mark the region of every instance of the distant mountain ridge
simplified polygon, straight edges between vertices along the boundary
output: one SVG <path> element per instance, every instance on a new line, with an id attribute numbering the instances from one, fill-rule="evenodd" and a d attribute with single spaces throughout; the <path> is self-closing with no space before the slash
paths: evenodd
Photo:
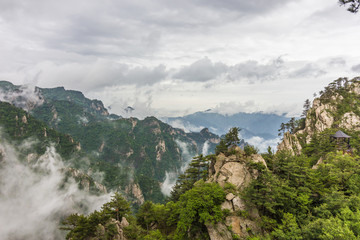
<path id="1" fill-rule="evenodd" d="M 224 115 L 217 113 L 213 113 L 208 110 L 204 112 L 199 112 L 181 117 L 166 117 L 161 119 L 175 127 L 182 127 L 188 130 L 196 130 L 204 127 L 209 128 L 210 131 L 220 135 L 224 134 L 232 127 L 242 127 L 241 136 L 245 138 L 250 138 L 254 136 L 259 136 L 265 139 L 276 138 L 280 124 L 288 121 L 291 119 L 283 115 L 281 116 L 274 114 L 257 112 L 255 113 L 246 113 L 242 112 L 231 115 Z"/>
<path id="2" fill-rule="evenodd" d="M 194 156 L 202 153 L 207 154 L 211 153 L 220 140 L 218 136 L 205 129 L 201 132 L 189 134 L 180 129 L 174 128 L 153 117 L 148 117 L 143 120 L 132 118 L 123 118 L 109 113 L 101 101 L 88 99 L 80 91 L 66 90 L 62 87 L 52 88 L 37 88 L 29 89 L 22 85 L 17 86 L 5 81 L 0 81 L 0 100 L 6 101 L 18 107 L 26 109 L 31 115 L 45 123 L 48 128 L 52 128 L 62 133 L 71 135 L 75 142 L 79 142 L 82 150 L 88 154 L 92 167 L 104 174 L 103 183 L 109 190 L 123 191 L 127 196 L 131 197 L 140 204 L 145 200 L 162 201 L 166 198 L 162 193 L 162 184 L 166 179 L 167 173 L 179 174 L 190 160 Z M 89 169 L 90 173 L 94 169 Z"/>
<path id="3" fill-rule="evenodd" d="M 103 103 L 99 100 L 91 100 L 85 97 L 83 93 L 79 91 L 71 90 L 65 90 L 65 87 L 45 88 L 35 87 L 35 90 L 31 89 L 26 86 L 22 85 L 14 85 L 10 82 L 6 81 L 0 81 L 0 99 L 5 98 L 2 100 L 9 102 L 17 107 L 24 108 L 31 111 L 36 108 L 45 103 L 60 102 L 70 102 L 75 104 L 81 107 L 82 111 L 87 114 L 95 120 L 101 120 L 105 118 L 117 119 L 122 117 L 114 114 L 109 114 L 108 110 L 104 107 Z M 27 104 L 27 106 L 23 105 Z"/>

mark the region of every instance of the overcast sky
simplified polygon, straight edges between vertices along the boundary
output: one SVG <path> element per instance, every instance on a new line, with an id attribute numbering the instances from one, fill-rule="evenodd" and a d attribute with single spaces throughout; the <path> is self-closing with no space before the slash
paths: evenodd
<path id="1" fill-rule="evenodd" d="M 360 74 L 360 14 L 353 14 L 338 5 L 337 0 L 152 0 L 101 0 L 31 0 L 1 0 L 0 6 L 0 79 L 18 84 L 28 84 L 43 87 L 63 86 L 67 89 L 81 90 L 87 97 L 101 99 L 106 107 L 110 106 L 113 113 L 124 115 L 123 109 L 129 105 L 135 108 L 134 115 L 177 116 L 210 109 L 223 113 L 248 112 L 258 111 L 299 114 L 305 99 L 310 98 L 331 81 L 344 76 L 351 78 Z"/>

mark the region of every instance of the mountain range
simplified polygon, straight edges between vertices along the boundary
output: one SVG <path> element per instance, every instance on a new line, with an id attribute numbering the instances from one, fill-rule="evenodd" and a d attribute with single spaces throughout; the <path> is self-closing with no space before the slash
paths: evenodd
<path id="1" fill-rule="evenodd" d="M 232 127 L 241 127 L 241 136 L 246 139 L 257 136 L 267 139 L 272 139 L 277 137 L 278 131 L 280 124 L 288 121 L 291 119 L 284 115 L 278 116 L 280 115 L 259 112 L 251 113 L 246 113 L 242 112 L 231 115 L 225 115 L 208 111 L 199 112 L 181 117 L 166 117 L 161 119 L 170 125 L 190 131 L 196 131 L 205 127 L 208 128 L 212 132 L 220 136 L 225 134 Z"/>
<path id="2" fill-rule="evenodd" d="M 81 161 L 73 161 L 73 167 L 81 170 L 90 176 L 94 173 L 100 172 L 102 176 L 101 183 L 105 185 L 109 190 L 120 191 L 140 204 L 147 200 L 164 201 L 165 197 L 164 193 L 169 192 L 170 185 L 162 183 L 169 182 L 168 176 L 176 176 L 183 171 L 193 156 L 203 153 L 207 154 L 213 152 L 216 144 L 220 141 L 218 136 L 205 129 L 196 133 L 187 133 L 162 122 L 154 117 L 148 117 L 143 120 L 132 118 L 126 119 L 114 114 L 110 114 L 101 101 L 88 99 L 79 91 L 66 90 L 62 87 L 52 88 L 38 88 L 30 89 L 25 86 L 18 86 L 6 81 L 0 81 L 0 100 L 8 102 L 27 111 L 27 115 L 32 116 L 43 124 L 47 130 L 42 130 L 41 134 L 48 133 L 48 129 L 70 136 L 85 155 L 89 162 L 83 166 Z M 1 121 L 0 125 L 10 124 Z M 6 121 L 15 121 L 15 119 L 6 119 Z"/>

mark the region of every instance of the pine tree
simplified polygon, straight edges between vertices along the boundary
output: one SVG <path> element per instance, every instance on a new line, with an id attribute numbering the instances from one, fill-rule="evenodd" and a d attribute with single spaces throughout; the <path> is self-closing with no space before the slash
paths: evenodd
<path id="1" fill-rule="evenodd" d="M 208 168 L 210 159 L 208 156 L 204 157 L 201 153 L 201 155 L 194 157 L 190 164 L 188 168 L 184 173 L 179 176 L 178 180 L 171 193 L 171 195 L 170 200 L 176 202 L 182 194 L 191 189 L 194 185 L 194 183 L 202 179 L 205 181 L 208 175 Z"/>

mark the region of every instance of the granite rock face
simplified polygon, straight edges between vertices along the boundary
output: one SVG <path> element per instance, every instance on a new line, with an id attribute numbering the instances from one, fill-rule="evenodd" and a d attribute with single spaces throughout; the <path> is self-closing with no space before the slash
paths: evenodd
<path id="1" fill-rule="evenodd" d="M 328 87 L 327 93 L 326 91 L 319 97 L 314 99 L 311 108 L 307 111 L 304 128 L 292 134 L 288 132 L 284 134 L 282 142 L 278 146 L 278 151 L 290 151 L 292 155 L 301 155 L 302 147 L 300 143 L 305 144 L 309 144 L 315 135 L 329 129 L 346 129 L 350 131 L 360 131 L 360 108 L 358 99 L 360 98 L 360 78 L 356 78 L 351 81 L 351 84 L 346 87 L 343 86 L 340 90 L 333 87 L 333 89 L 330 88 L 331 84 Z"/>
<path id="2" fill-rule="evenodd" d="M 223 154 L 219 154 L 210 172 L 208 182 L 216 182 L 222 187 L 226 189 L 230 186 L 232 190 L 226 196 L 221 206 L 223 210 L 226 209 L 229 213 L 224 223 L 218 223 L 214 225 L 208 224 L 207 227 L 209 234 L 211 240 L 232 239 L 235 234 L 242 239 L 250 236 L 251 233 L 260 233 L 261 229 L 257 222 L 260 218 L 257 209 L 251 209 L 247 207 L 245 202 L 241 197 L 241 193 L 251 182 L 253 180 L 257 178 L 259 174 L 257 170 L 250 167 L 251 163 L 263 164 L 265 168 L 267 168 L 265 160 L 258 154 L 252 154 L 251 156 L 247 156 L 240 148 L 235 148 L 235 155 L 227 156 Z"/>

